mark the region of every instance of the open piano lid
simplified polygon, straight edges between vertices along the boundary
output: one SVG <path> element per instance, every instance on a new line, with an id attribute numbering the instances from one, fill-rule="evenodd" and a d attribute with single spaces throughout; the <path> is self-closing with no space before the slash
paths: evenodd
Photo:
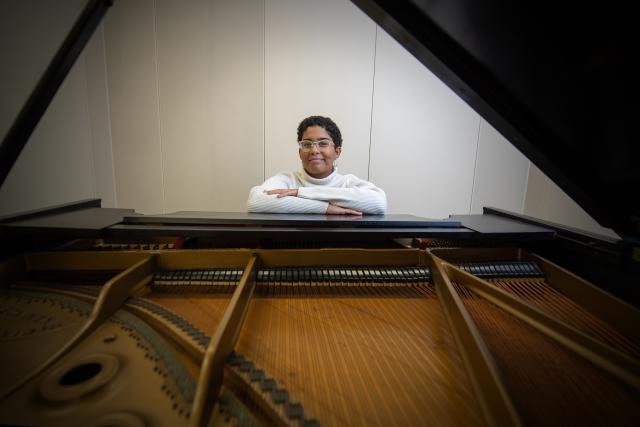
<path id="1" fill-rule="evenodd" d="M 500 132 L 600 224 L 612 228 L 624 237 L 637 239 L 640 235 L 639 161 L 640 149 L 634 141 L 632 98 L 637 91 L 638 66 L 634 66 L 634 27 L 629 7 L 618 3 L 584 2 L 579 4 L 556 2 L 553 7 L 537 2 L 521 2 L 490 0 L 411 1 L 407 0 L 352 0 L 357 5 Z"/>

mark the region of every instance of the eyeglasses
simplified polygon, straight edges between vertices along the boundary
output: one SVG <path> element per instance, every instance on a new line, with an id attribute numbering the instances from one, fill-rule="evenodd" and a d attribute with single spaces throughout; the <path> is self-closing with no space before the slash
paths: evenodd
<path id="1" fill-rule="evenodd" d="M 302 140 L 298 142 L 301 149 L 305 151 L 310 151 L 314 145 L 320 150 L 325 150 L 329 148 L 333 143 L 330 139 L 320 139 L 316 141 L 308 140 Z"/>

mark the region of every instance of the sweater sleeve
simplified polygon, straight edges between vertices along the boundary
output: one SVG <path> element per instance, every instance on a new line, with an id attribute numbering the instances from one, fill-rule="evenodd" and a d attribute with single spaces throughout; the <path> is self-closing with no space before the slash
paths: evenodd
<path id="1" fill-rule="evenodd" d="M 325 214 L 328 207 L 328 202 L 319 200 L 314 200 L 290 196 L 279 198 L 275 195 L 267 195 L 263 191 L 274 189 L 285 189 L 296 188 L 295 184 L 291 178 L 285 174 L 278 174 L 266 180 L 262 185 L 253 187 L 250 191 L 249 197 L 247 201 L 247 207 L 249 212 L 260 213 L 298 213 Z"/>
<path id="2" fill-rule="evenodd" d="M 342 207 L 354 209 L 367 214 L 381 215 L 386 213 L 387 205 L 386 192 L 369 182 L 361 179 L 351 174 L 346 187 L 328 187 L 324 186 L 306 187 L 302 187 L 298 189 L 298 198 L 302 198 L 317 201 L 322 201 L 337 205 Z"/>

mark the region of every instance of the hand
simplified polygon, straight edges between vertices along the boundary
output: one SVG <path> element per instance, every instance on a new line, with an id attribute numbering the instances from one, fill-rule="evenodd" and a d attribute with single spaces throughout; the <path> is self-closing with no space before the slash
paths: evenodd
<path id="1" fill-rule="evenodd" d="M 298 193 L 298 189 L 274 189 L 272 190 L 265 190 L 264 192 L 269 195 L 271 195 L 276 194 L 278 198 L 289 196 L 297 197 Z"/>
<path id="2" fill-rule="evenodd" d="M 326 213 L 328 215 L 350 215 L 361 216 L 364 214 L 363 213 L 352 209 L 346 208 L 331 204 L 329 204 L 327 208 Z"/>

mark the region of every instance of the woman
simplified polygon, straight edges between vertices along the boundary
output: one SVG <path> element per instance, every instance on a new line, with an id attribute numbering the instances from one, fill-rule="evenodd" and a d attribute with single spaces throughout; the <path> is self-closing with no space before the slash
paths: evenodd
<path id="1" fill-rule="evenodd" d="M 340 131 L 337 126 L 329 117 L 312 116 L 303 120 L 298 127 L 297 132 L 300 158 L 302 163 L 302 170 L 288 173 L 280 173 L 268 179 L 262 185 L 251 188 L 247 204 L 249 212 L 285 213 L 340 214 L 346 215 L 385 214 L 387 205 L 385 192 L 369 182 L 352 175 L 340 175 L 334 163 L 341 153 L 342 147 L 342 139 Z"/>

